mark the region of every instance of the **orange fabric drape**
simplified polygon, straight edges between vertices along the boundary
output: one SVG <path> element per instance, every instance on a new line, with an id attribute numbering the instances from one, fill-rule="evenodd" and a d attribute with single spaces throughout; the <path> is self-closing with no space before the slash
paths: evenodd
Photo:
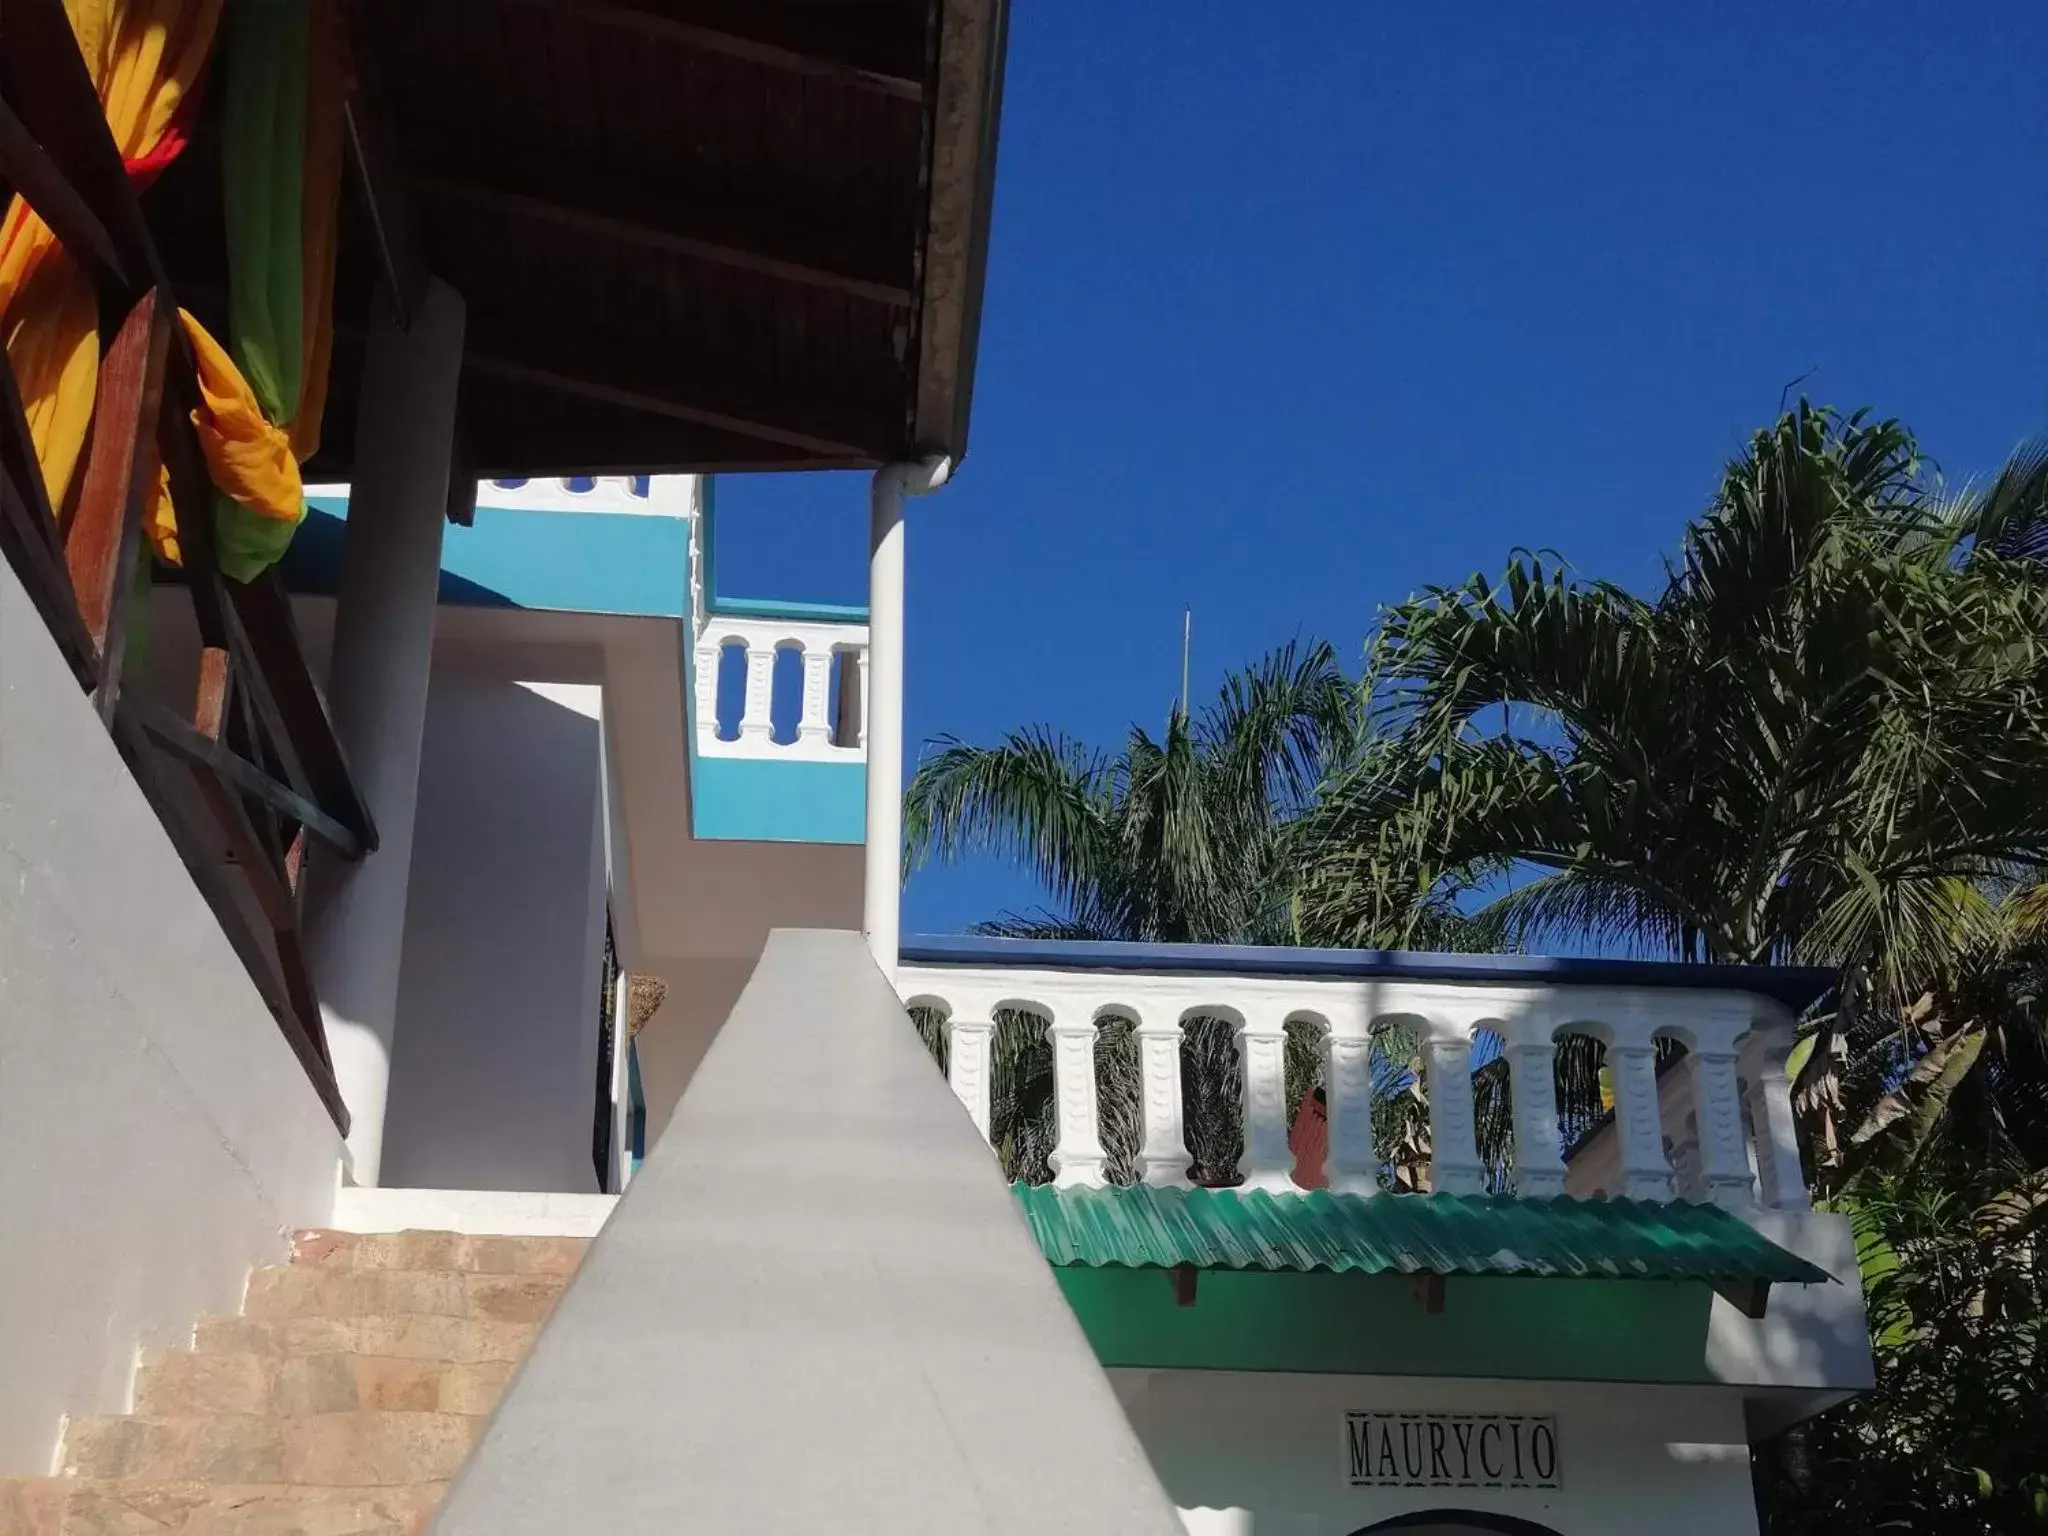
<path id="1" fill-rule="evenodd" d="M 193 351 L 202 403 L 191 415 L 213 484 L 225 495 L 265 520 L 295 524 L 303 514 L 303 487 L 290 433 L 268 422 L 249 385 L 223 348 L 188 311 L 178 315 Z M 160 471 L 156 496 L 145 514 L 144 528 L 159 556 L 172 565 L 182 563 L 167 475 Z"/>
<path id="2" fill-rule="evenodd" d="M 97 302 L 90 282 L 19 195 L 0 221 L 0 328 L 17 381 L 52 505 L 62 505 L 93 413 L 99 359 Z M 204 71 L 218 22 L 221 0 L 66 0 L 66 10 L 117 148 L 129 166 L 157 169 L 159 152 L 188 94 Z"/>

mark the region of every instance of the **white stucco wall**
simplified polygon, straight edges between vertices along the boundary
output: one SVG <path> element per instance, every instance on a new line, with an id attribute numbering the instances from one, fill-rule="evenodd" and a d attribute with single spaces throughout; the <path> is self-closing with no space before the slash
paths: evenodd
<path id="1" fill-rule="evenodd" d="M 421 1188 L 596 1192 L 592 1152 L 605 887 L 601 686 L 524 680 L 476 661 L 436 659 L 428 705 L 382 1183 Z"/>
<path id="2" fill-rule="evenodd" d="M 124 1410 L 138 1344 L 178 1344 L 199 1316 L 236 1310 L 249 1267 L 284 1255 L 292 1228 L 326 1221 L 332 1207 L 341 1147 L 336 1129 L 9 568 L 0 561 L 0 1475 L 47 1472 L 64 1413 Z"/>
<path id="3" fill-rule="evenodd" d="M 1455 1509 L 1519 1518 L 1570 1536 L 1757 1536 L 1741 1398 L 1734 1390 L 1173 1371 L 1113 1371 L 1110 1377 L 1190 1536 L 1345 1536 L 1397 1516 Z M 1370 1410 L 1554 1415 L 1558 1442 L 1558 1489 L 1353 1488 L 1348 1481 L 1345 1414 Z"/>

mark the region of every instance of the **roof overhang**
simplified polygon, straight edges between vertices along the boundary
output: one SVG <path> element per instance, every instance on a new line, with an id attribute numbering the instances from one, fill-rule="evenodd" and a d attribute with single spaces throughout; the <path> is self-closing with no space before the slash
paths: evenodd
<path id="1" fill-rule="evenodd" d="M 350 124 L 355 165 L 338 254 L 334 372 L 321 449 L 308 478 L 348 479 L 363 345 L 380 281 L 404 300 L 432 275 L 460 292 L 468 305 L 459 468 L 471 477 L 873 466 L 897 459 L 964 452 L 986 255 L 1007 21 L 1007 0 L 794 0 L 772 6 L 705 0 L 343 0 L 357 77 Z M 210 325 L 225 318 L 217 151 L 196 141 L 148 199 L 180 297 Z M 196 139 L 218 133 L 203 114 Z"/>

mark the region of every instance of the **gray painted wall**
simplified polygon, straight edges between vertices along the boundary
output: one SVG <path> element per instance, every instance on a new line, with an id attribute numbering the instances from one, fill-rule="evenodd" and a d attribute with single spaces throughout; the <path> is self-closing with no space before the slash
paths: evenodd
<path id="1" fill-rule="evenodd" d="M 397 1187 L 597 1193 L 592 1151 L 605 890 L 601 689 L 593 684 L 529 683 L 483 666 L 436 661 L 428 706 L 381 1183 Z"/>
<path id="2" fill-rule="evenodd" d="M 917 1536 L 1179 1533 L 1181 1525 L 1022 1221 L 994 1160 L 931 1061 L 856 932 L 778 931 L 648 1159 L 545 1329 L 435 1523 L 443 1536 L 581 1531 Z"/>
<path id="3" fill-rule="evenodd" d="M 329 1219 L 341 1142 L 297 1062 L 9 568 L 0 561 L 0 1475 L 47 1473 L 64 1413 L 124 1410 L 138 1344 L 178 1344 L 201 1315 L 236 1311 L 248 1269 L 286 1254 L 291 1229 Z"/>

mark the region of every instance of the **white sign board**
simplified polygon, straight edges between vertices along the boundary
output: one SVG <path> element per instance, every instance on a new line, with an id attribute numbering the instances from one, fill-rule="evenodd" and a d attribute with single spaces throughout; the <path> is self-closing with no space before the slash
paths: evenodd
<path id="1" fill-rule="evenodd" d="M 1354 1487 L 1553 1489 L 1560 1487 L 1557 1428 L 1553 1415 L 1359 1410 L 1344 1415 L 1344 1464 L 1347 1483 Z"/>

